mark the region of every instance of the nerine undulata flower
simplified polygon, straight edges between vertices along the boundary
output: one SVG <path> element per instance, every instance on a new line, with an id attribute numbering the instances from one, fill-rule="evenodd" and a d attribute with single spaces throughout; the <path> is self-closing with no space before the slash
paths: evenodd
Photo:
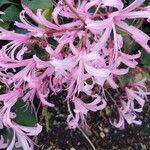
<path id="1" fill-rule="evenodd" d="M 80 125 L 87 126 L 86 119 L 87 114 L 91 111 L 101 111 L 106 108 L 109 98 L 107 99 L 106 88 L 114 90 L 121 87 L 124 93 L 120 93 L 120 96 L 115 99 L 119 116 L 119 120 L 111 121 L 114 126 L 118 128 L 124 128 L 126 122 L 129 124 L 141 124 L 137 117 L 137 113 L 142 111 L 145 103 L 148 99 L 149 92 L 147 91 L 144 80 L 126 85 L 121 85 L 120 81 L 120 77 L 129 73 L 130 70 L 137 67 L 141 52 L 139 51 L 131 55 L 128 49 L 124 49 L 124 37 L 118 30 L 125 32 L 129 36 L 130 36 L 138 43 L 150 54 L 150 48 L 148 44 L 150 37 L 140 30 L 132 25 L 126 24 L 126 19 L 141 19 L 146 18 L 148 22 L 150 18 L 150 11 L 149 6 L 140 8 L 145 0 L 136 0 L 125 9 L 122 0 L 92 0 L 88 1 L 60 0 L 53 9 L 51 22 L 46 19 L 43 15 L 43 11 L 39 9 L 35 13 L 23 4 L 23 10 L 20 14 L 20 21 L 15 23 L 16 27 L 23 29 L 25 33 L 18 33 L 0 28 L 0 39 L 8 42 L 0 50 L 0 82 L 7 87 L 6 93 L 0 95 L 0 115 L 0 129 L 7 128 L 13 132 L 13 137 L 11 141 L 4 141 L 3 137 L 0 138 L 0 147 L 10 150 L 14 147 L 23 147 L 24 150 L 33 149 L 34 146 L 29 136 L 36 136 L 41 132 L 42 128 L 38 123 L 33 127 L 28 127 L 17 124 L 13 119 L 17 116 L 10 110 L 21 97 L 24 102 L 33 105 L 35 98 L 39 100 L 39 104 L 55 108 L 55 106 L 49 97 L 51 93 L 56 93 L 63 90 L 67 91 L 66 102 L 73 104 L 72 112 L 68 115 L 67 120 L 68 126 L 74 129 Z M 29 16 L 32 21 L 28 21 Z M 67 22 L 63 21 L 64 17 Z M 93 7 L 96 10 L 93 12 Z"/>
<path id="2" fill-rule="evenodd" d="M 75 116 L 72 115 L 74 114 L 70 114 L 67 119 L 68 124 L 70 128 L 76 128 L 78 126 L 78 122 L 80 121 L 82 125 L 86 125 L 86 120 L 85 118 L 89 110 L 94 111 L 92 112 L 96 112 L 96 111 L 104 109 L 106 107 L 106 103 L 104 99 L 103 99 L 99 96 L 95 95 L 95 98 L 93 102 L 89 103 L 84 103 L 81 99 L 74 97 L 73 101 L 75 105 L 75 109 L 74 110 Z"/>
<path id="3" fill-rule="evenodd" d="M 143 110 L 144 105 L 148 99 L 148 95 L 150 95 L 150 92 L 147 92 L 147 89 L 145 85 L 145 79 L 142 80 L 138 82 L 134 83 L 133 83 L 129 85 L 125 88 L 125 95 L 121 96 L 118 103 L 119 120 L 118 122 L 114 121 L 113 125 L 117 127 L 118 128 L 123 129 L 125 126 L 125 121 L 129 124 L 135 123 L 133 124 L 141 125 L 142 122 L 138 119 L 137 118 L 137 113 L 142 112 Z"/>
<path id="4" fill-rule="evenodd" d="M 8 147 L 7 148 L 8 150 L 12 150 L 15 145 L 16 144 L 17 146 L 18 147 L 23 147 L 23 149 L 33 149 L 33 144 L 31 140 L 28 136 L 35 136 L 39 133 L 41 132 L 42 128 L 38 123 L 37 126 L 38 127 L 28 127 L 22 126 L 14 122 L 13 120 L 16 116 L 16 114 L 12 112 L 11 113 L 11 109 L 17 101 L 20 96 L 22 96 L 23 92 L 22 94 L 23 90 L 21 89 L 15 89 L 17 90 L 9 91 L 8 93 L 1 95 L 0 96 L 0 102 L 3 102 L 3 106 L 0 109 L 0 119 L 1 129 L 3 129 L 5 127 L 12 130 L 13 132 L 13 136 L 12 141 L 6 141 L 10 143 L 8 144 L 7 142 Z M 3 144 L 2 147 L 6 146 L 6 144 Z M 3 136 L 1 140 L 3 143 Z M 16 139 L 18 141 L 17 144 L 16 143 Z"/>
<path id="5" fill-rule="evenodd" d="M 116 26 L 123 29 L 129 33 L 134 40 L 138 43 L 149 53 L 150 53 L 150 47 L 148 46 L 148 42 L 150 39 L 150 37 L 143 32 L 137 28 L 131 25 L 129 25 L 123 20 L 127 19 L 131 19 L 146 18 L 150 18 L 150 13 L 149 9 L 141 10 L 135 10 L 141 5 L 142 5 L 145 0 L 135 0 L 134 2 L 127 7 L 125 8 L 121 7 L 117 7 L 117 5 L 114 6 L 113 0 L 112 3 L 104 3 L 104 7 L 106 6 L 110 6 L 118 8 L 118 11 L 112 12 L 108 12 L 108 17 L 109 18 L 98 21 L 100 20 L 92 20 L 87 19 L 87 26 L 86 28 L 93 32 L 97 34 L 102 32 L 106 33 L 105 39 L 102 40 L 108 41 L 106 40 L 109 38 L 111 31 L 113 32 L 114 36 L 114 44 L 115 50 L 114 48 L 114 53 L 117 53 L 118 49 L 117 36 Z M 98 45 L 99 50 L 102 47 Z M 100 38 L 99 44 L 100 43 L 102 42 Z M 103 5 L 103 2 L 101 2 L 101 5 Z M 119 4 L 118 2 L 117 4 Z M 109 33 L 108 31 L 109 29 Z M 120 2 L 121 4 L 121 1 Z"/>

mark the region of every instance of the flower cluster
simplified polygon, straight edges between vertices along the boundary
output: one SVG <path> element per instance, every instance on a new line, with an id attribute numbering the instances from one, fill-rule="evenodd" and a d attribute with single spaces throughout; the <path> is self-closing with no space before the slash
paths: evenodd
<path id="1" fill-rule="evenodd" d="M 56 107 L 49 98 L 51 92 L 56 93 L 62 90 L 67 90 L 66 102 L 74 104 L 73 112 L 67 116 L 67 120 L 69 127 L 74 129 L 80 125 L 86 126 L 86 116 L 89 111 L 95 112 L 103 110 L 107 105 L 107 95 L 105 91 L 108 88 L 115 90 L 120 88 L 119 78 L 128 73 L 130 69 L 135 68 L 138 64 L 137 60 L 141 55 L 140 51 L 135 54 L 129 54 L 129 50 L 124 48 L 124 42 L 122 32 L 129 36 L 150 54 L 150 48 L 148 44 L 150 37 L 137 28 L 126 23 L 126 19 L 147 19 L 148 22 L 150 18 L 150 11 L 149 7 L 139 7 L 143 4 L 144 0 L 136 0 L 127 7 L 124 8 L 123 2 L 120 0 L 59 0 L 54 9 L 52 15 L 51 22 L 44 17 L 42 10 L 37 10 L 36 14 L 27 7 L 23 5 L 23 10 L 20 14 L 20 22 L 15 22 L 15 26 L 23 30 L 23 34 L 12 31 L 8 31 L 0 27 L 0 39 L 9 42 L 0 49 L 0 82 L 6 86 L 6 90 L 0 96 L 0 129 L 7 128 L 11 129 L 13 133 L 12 141 L 5 141 L 1 135 L 0 144 L 0 148 L 6 148 L 10 150 L 14 147 L 22 147 L 26 150 L 33 149 L 33 144 L 29 137 L 38 135 L 43 128 L 38 124 L 34 127 L 28 127 L 17 124 L 14 120 L 17 114 L 14 114 L 11 109 L 21 97 L 25 103 L 33 104 L 36 96 L 41 104 L 51 107 Z M 137 118 L 136 113 L 141 112 L 145 103 L 148 99 L 149 91 L 148 93 L 145 84 L 145 79 L 138 82 L 126 84 L 122 89 L 124 91 L 116 100 L 116 104 L 119 116 L 119 121 L 115 120 L 110 122 L 117 128 L 124 128 L 125 121 L 129 124 L 133 123 L 138 124 L 142 124 Z"/>

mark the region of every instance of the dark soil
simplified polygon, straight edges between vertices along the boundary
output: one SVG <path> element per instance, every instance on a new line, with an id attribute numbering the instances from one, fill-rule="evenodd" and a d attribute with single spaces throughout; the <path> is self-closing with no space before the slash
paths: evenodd
<path id="1" fill-rule="evenodd" d="M 95 146 L 97 150 L 150 150 L 150 105 L 146 103 L 143 113 L 140 114 L 140 118 L 143 122 L 144 123 L 140 126 L 131 125 L 130 127 L 128 124 L 124 130 L 119 130 L 115 128 L 112 127 L 108 121 L 108 118 L 105 117 L 104 114 L 94 113 L 89 113 L 88 120 L 91 130 L 91 135 L 89 135 L 89 137 L 92 142 Z M 38 150 L 90 150 L 92 149 L 90 145 L 82 134 L 78 129 L 74 130 L 69 129 L 66 122 L 66 116 L 68 115 L 68 111 L 64 100 L 64 104 L 60 103 L 64 98 L 62 97 L 64 97 L 62 93 L 58 94 L 60 95 L 54 97 L 55 104 L 56 106 L 55 110 L 48 110 L 53 113 L 53 116 L 50 121 L 50 131 L 46 132 L 45 128 L 44 128 L 42 133 L 38 136 L 37 142 L 39 146 Z"/>

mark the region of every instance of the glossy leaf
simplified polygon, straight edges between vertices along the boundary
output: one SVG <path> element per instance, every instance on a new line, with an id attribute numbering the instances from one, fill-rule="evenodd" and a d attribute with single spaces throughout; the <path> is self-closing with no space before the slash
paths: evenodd
<path id="1" fill-rule="evenodd" d="M 19 12 L 20 12 L 18 7 L 17 7 L 13 5 L 9 6 L 7 9 L 6 8 L 4 12 L 5 14 L 4 16 L 3 14 L 1 18 L 5 21 L 10 22 L 14 22 L 18 20 L 19 18 Z"/>
<path id="2" fill-rule="evenodd" d="M 37 122 L 35 115 L 33 112 L 33 111 L 30 105 L 28 107 L 26 104 L 23 100 L 19 99 L 16 104 L 12 107 L 12 112 L 15 112 L 17 116 L 16 117 L 14 120 L 15 122 L 21 125 L 28 126 L 35 126 L 35 125 Z"/>
<path id="3" fill-rule="evenodd" d="M 51 0 L 21 0 L 21 2 L 29 7 L 33 10 L 41 9 L 45 9 L 44 10 L 52 7 L 53 4 Z"/>

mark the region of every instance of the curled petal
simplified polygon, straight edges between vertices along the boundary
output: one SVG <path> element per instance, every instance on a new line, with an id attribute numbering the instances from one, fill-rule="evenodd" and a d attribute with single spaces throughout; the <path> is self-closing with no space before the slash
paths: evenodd
<path id="1" fill-rule="evenodd" d="M 137 8 L 142 5 L 145 0 L 134 0 L 134 2 L 132 3 L 127 7 L 120 12 L 122 13 L 127 13 Z"/>
<path id="2" fill-rule="evenodd" d="M 128 95 L 128 97 L 134 100 L 134 99 L 138 101 L 137 102 L 141 105 L 139 106 L 143 107 L 145 103 L 145 100 L 135 93 L 133 92 L 135 91 L 128 88 L 126 88 L 126 91 Z"/>
<path id="3" fill-rule="evenodd" d="M 105 69 L 101 68 L 103 69 L 98 69 L 93 67 L 86 64 L 85 65 L 85 70 L 91 75 L 97 77 L 108 77 L 111 72 L 109 69 Z"/>
<path id="4" fill-rule="evenodd" d="M 39 19 L 31 10 L 31 8 L 30 10 L 27 6 L 26 7 L 23 3 L 22 6 L 25 11 L 28 15 L 29 16 L 35 21 L 38 23 L 41 23 Z"/>
<path id="5" fill-rule="evenodd" d="M 47 106 L 52 107 L 54 107 L 54 104 L 50 103 L 47 101 L 46 100 L 45 96 L 40 92 L 38 92 L 39 97 L 42 103 Z"/>
<path id="6" fill-rule="evenodd" d="M 7 143 L 3 143 L 5 142 L 3 137 L 4 136 L 0 135 L 0 149 L 4 149 L 9 145 Z"/>
<path id="7" fill-rule="evenodd" d="M 123 16 L 130 19 L 143 18 L 150 18 L 150 11 L 134 11 L 136 12 L 131 12 L 120 16 Z"/>
<path id="8" fill-rule="evenodd" d="M 60 7 L 55 7 L 55 8 L 52 14 L 54 20 L 57 25 L 59 25 L 59 20 L 58 19 L 60 11 L 61 13 L 62 8 Z"/>
<path id="9" fill-rule="evenodd" d="M 91 51 L 96 51 L 101 50 L 104 46 L 105 48 L 105 45 L 110 36 L 112 29 L 111 27 L 107 28 L 106 28 L 103 34 L 97 43 L 94 43 L 91 49 L 93 50 Z"/>
<path id="10" fill-rule="evenodd" d="M 74 118 L 71 114 L 67 117 L 67 121 L 70 128 L 74 129 L 78 126 L 79 118 L 79 113 L 77 112 L 76 111 L 75 116 Z"/>
<path id="11" fill-rule="evenodd" d="M 42 126 L 38 124 L 37 123 L 36 127 L 27 127 L 19 125 L 19 128 L 24 131 L 27 135 L 32 136 L 37 136 L 42 130 Z"/>
<path id="12" fill-rule="evenodd" d="M 86 12 L 92 7 L 96 5 L 100 5 L 101 4 L 101 0 L 93 0 L 91 1 L 85 5 L 85 10 Z"/>
<path id="13" fill-rule="evenodd" d="M 16 132 L 16 134 L 19 144 L 19 148 L 20 146 L 25 150 L 33 150 L 33 143 L 27 136 Z M 16 145 L 16 144 L 15 143 L 15 145 Z"/>
<path id="14" fill-rule="evenodd" d="M 129 68 L 125 69 L 118 69 L 112 70 L 112 73 L 116 75 L 123 75 L 128 73 L 129 72 Z"/>
<path id="15" fill-rule="evenodd" d="M 118 10 L 122 10 L 124 6 L 122 1 L 120 0 L 102 0 L 103 5 L 105 6 L 114 7 L 118 9 Z"/>
<path id="16" fill-rule="evenodd" d="M 117 121 L 111 122 L 111 124 L 117 128 L 122 129 L 124 129 L 125 123 L 124 119 L 122 115 L 120 115 L 118 123 Z"/>
<path id="17" fill-rule="evenodd" d="M 97 34 L 101 33 L 103 30 L 112 26 L 112 22 L 111 18 L 106 19 L 101 21 L 94 21 L 88 20 L 86 21 L 87 25 L 86 28 L 90 30 L 92 33 Z"/>
<path id="18" fill-rule="evenodd" d="M 149 48 L 148 43 L 150 39 L 150 37 L 146 34 L 140 30 L 134 27 L 135 26 L 130 26 L 125 23 L 121 22 L 122 23 L 117 23 L 118 26 L 124 29 L 130 33 L 131 33 L 132 38 L 139 44 L 149 53 L 150 53 L 150 46 Z"/>
<path id="19" fill-rule="evenodd" d="M 94 112 L 98 111 L 96 110 L 101 110 L 105 108 L 107 104 L 105 100 L 99 96 L 97 96 L 97 97 L 93 102 L 86 104 L 84 104 L 85 107 L 90 110 Z"/>
<path id="20" fill-rule="evenodd" d="M 113 77 L 112 78 L 111 76 L 107 78 L 107 81 L 113 89 L 119 88 L 118 87 L 118 85 L 114 82 Z"/>

